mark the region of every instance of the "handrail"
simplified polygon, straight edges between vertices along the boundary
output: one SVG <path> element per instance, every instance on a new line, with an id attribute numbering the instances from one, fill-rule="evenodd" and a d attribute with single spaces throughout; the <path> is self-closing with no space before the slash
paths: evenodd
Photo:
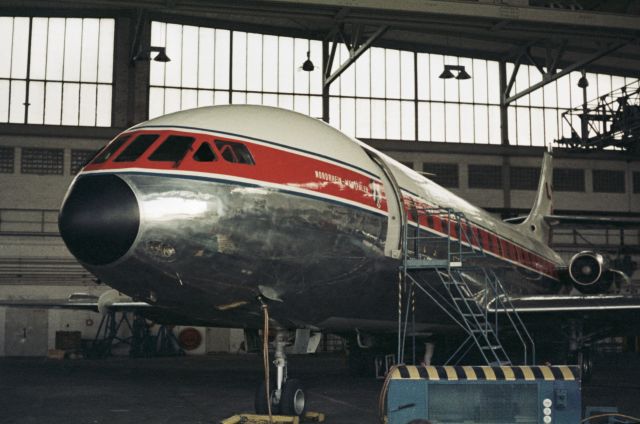
<path id="1" fill-rule="evenodd" d="M 493 289 L 496 303 L 500 304 L 503 307 L 495 310 L 502 309 L 505 313 L 516 333 L 523 345 L 524 349 L 524 363 L 528 364 L 528 357 L 527 340 L 531 347 L 531 364 L 535 366 L 536 360 L 535 342 L 534 340 L 520 316 L 516 311 L 510 297 L 506 295 L 506 291 L 500 280 L 492 269 L 488 271 L 484 271 L 487 273 L 487 278 L 491 279 Z M 512 312 L 515 317 L 517 322 L 515 322 L 512 316 Z M 527 341 L 523 340 L 526 336 Z"/>

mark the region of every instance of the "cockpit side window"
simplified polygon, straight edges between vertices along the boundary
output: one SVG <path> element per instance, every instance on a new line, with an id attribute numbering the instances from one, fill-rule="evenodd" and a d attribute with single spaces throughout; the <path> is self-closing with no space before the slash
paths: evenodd
<path id="1" fill-rule="evenodd" d="M 194 154 L 193 157 L 194 160 L 200 162 L 212 162 L 217 161 L 216 155 L 208 142 L 204 141 L 200 146 Z"/>
<path id="2" fill-rule="evenodd" d="M 233 142 L 217 140 L 216 145 L 222 157 L 228 162 L 251 165 L 256 164 L 251 154 L 248 149 L 244 144 Z"/>
<path id="3" fill-rule="evenodd" d="M 155 134 L 142 134 L 135 138 L 123 151 L 113 162 L 131 162 L 136 160 L 152 145 L 154 141 L 158 139 L 159 135 Z"/>
<path id="4" fill-rule="evenodd" d="M 96 156 L 92 163 L 95 164 L 100 164 L 105 162 L 112 157 L 115 152 L 130 138 L 130 134 L 124 134 L 115 139 L 115 140 L 105 147 L 103 151 Z"/>
<path id="5" fill-rule="evenodd" d="M 177 166 L 183 159 L 191 147 L 195 139 L 192 137 L 171 135 L 150 155 L 149 160 L 154 161 L 164 161 L 173 162 Z"/>

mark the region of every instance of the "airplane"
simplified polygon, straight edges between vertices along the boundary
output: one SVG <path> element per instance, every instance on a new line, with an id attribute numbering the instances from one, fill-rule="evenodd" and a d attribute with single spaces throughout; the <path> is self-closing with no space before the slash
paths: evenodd
<path id="1" fill-rule="evenodd" d="M 298 380 L 288 378 L 284 346 L 291 330 L 303 328 L 337 333 L 390 334 L 397 330 L 398 309 L 397 300 L 398 271 L 403 256 L 405 224 L 441 237 L 448 236 L 447 222 L 412 213 L 417 210 L 444 209 L 464 213 L 468 247 L 486 252 L 481 261 L 499 276 L 509 294 L 528 305 L 542 306 L 547 296 L 565 296 L 608 292 L 616 275 L 597 252 L 582 252 L 568 263 L 548 245 L 550 225 L 546 217 L 552 216 L 551 153 L 545 153 L 538 192 L 531 214 L 518 224 L 504 222 L 393 159 L 321 121 L 295 112 L 266 106 L 232 105 L 197 108 L 158 117 L 131 127 L 114 138 L 77 175 L 64 198 L 59 217 L 60 234 L 73 256 L 101 281 L 130 297 L 137 306 L 149 308 L 169 320 L 210 326 L 276 329 L 276 383 L 261 384 L 256 394 L 256 412 L 265 413 L 269 408 L 282 414 L 300 415 L 305 409 L 304 388 Z M 454 326 L 445 312 L 434 307 L 429 299 L 419 298 L 416 310 L 417 332 L 447 332 Z M 584 301 L 585 309 L 599 307 Z"/>

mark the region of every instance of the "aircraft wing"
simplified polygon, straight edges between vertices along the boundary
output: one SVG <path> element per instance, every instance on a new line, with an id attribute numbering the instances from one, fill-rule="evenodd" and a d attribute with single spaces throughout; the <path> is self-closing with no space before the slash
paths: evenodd
<path id="1" fill-rule="evenodd" d="M 640 228 L 640 217 L 602 217 L 588 216 L 566 215 L 546 215 L 544 218 L 547 223 L 553 227 L 565 225 L 578 225 L 582 227 L 607 228 Z M 505 219 L 504 221 L 509 223 L 516 224 L 523 222 L 526 218 L 526 215 L 517 217 Z"/>
<path id="2" fill-rule="evenodd" d="M 58 309 L 81 310 L 85 310 L 98 312 L 98 307 L 97 302 L 70 302 L 66 299 L 53 299 L 49 300 L 33 299 L 2 299 L 0 302 L 0 307 L 24 308 L 45 309 Z"/>
<path id="3" fill-rule="evenodd" d="M 198 319 L 185 316 L 168 309 L 164 309 L 148 303 L 135 300 L 114 290 L 107 290 L 98 296 L 84 293 L 74 293 L 66 299 L 0 299 L 0 307 L 44 309 L 85 310 L 99 313 L 114 312 L 135 312 L 159 324 L 176 325 L 187 325 L 208 326 L 216 324 Z"/>
<path id="4" fill-rule="evenodd" d="M 584 312 L 625 311 L 632 311 L 640 309 L 640 296 L 636 295 L 548 295 L 511 298 L 511 303 L 516 312 L 521 313 L 549 313 L 553 312 L 558 313 Z M 490 304 L 489 308 L 492 312 L 494 305 Z"/>
<path id="5" fill-rule="evenodd" d="M 604 217 L 582 216 L 549 215 L 544 218 L 551 226 L 566 225 L 579 225 L 583 227 L 610 228 L 640 228 L 640 218 L 636 217 Z"/>
<path id="6" fill-rule="evenodd" d="M 580 322 L 583 332 L 583 338 L 594 342 L 600 339 L 613 336 L 635 335 L 640 325 L 640 295 L 557 295 L 518 297 L 511 299 L 513 307 L 527 327 L 542 339 L 558 337 L 566 332 L 565 325 L 571 322 Z M 505 310 L 499 310 L 504 315 Z M 502 319 L 503 324 L 508 320 Z"/>
<path id="7" fill-rule="evenodd" d="M 99 296 L 81 293 L 75 293 L 64 299 L 0 299 L 0 307 L 51 309 L 82 310 L 97 312 L 101 312 L 106 309 L 118 311 L 128 311 L 151 308 L 153 306 L 145 302 L 134 301 L 128 297 L 117 294 L 110 290 Z"/>

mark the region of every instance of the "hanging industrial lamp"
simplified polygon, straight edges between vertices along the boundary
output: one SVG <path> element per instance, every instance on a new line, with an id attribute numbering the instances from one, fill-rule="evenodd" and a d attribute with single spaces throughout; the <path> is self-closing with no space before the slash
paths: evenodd
<path id="1" fill-rule="evenodd" d="M 589 85 L 588 78 L 587 80 L 586 75 L 583 71 L 581 77 L 578 81 L 577 85 L 578 87 L 583 89 L 588 87 Z"/>
<path id="2" fill-rule="evenodd" d="M 454 78 L 454 76 L 453 74 L 447 66 L 445 66 L 445 68 L 438 78 L 443 79 L 449 79 Z"/>
<path id="3" fill-rule="evenodd" d="M 303 71 L 310 72 L 314 70 L 315 68 L 314 64 L 313 63 L 310 59 L 310 51 L 308 51 L 307 54 L 307 60 L 303 63 L 302 68 Z"/>
<path id="4" fill-rule="evenodd" d="M 157 62 L 162 62 L 166 63 L 172 60 L 167 56 L 165 47 L 156 47 L 152 46 L 147 50 L 143 50 L 138 53 L 133 59 L 133 61 L 151 61 L 151 52 L 155 52 L 159 53 L 152 59 Z"/>
<path id="5" fill-rule="evenodd" d="M 456 79 L 461 80 L 466 80 L 471 78 L 472 77 L 468 74 L 463 66 L 461 70 L 459 72 L 456 78 Z"/>
<path id="6" fill-rule="evenodd" d="M 458 65 L 445 65 L 444 71 L 440 74 L 439 78 L 444 79 L 448 79 L 455 78 L 459 80 L 466 80 L 471 78 L 471 75 L 466 71 L 464 66 Z M 451 71 L 456 71 L 458 75 L 456 75 Z"/>

